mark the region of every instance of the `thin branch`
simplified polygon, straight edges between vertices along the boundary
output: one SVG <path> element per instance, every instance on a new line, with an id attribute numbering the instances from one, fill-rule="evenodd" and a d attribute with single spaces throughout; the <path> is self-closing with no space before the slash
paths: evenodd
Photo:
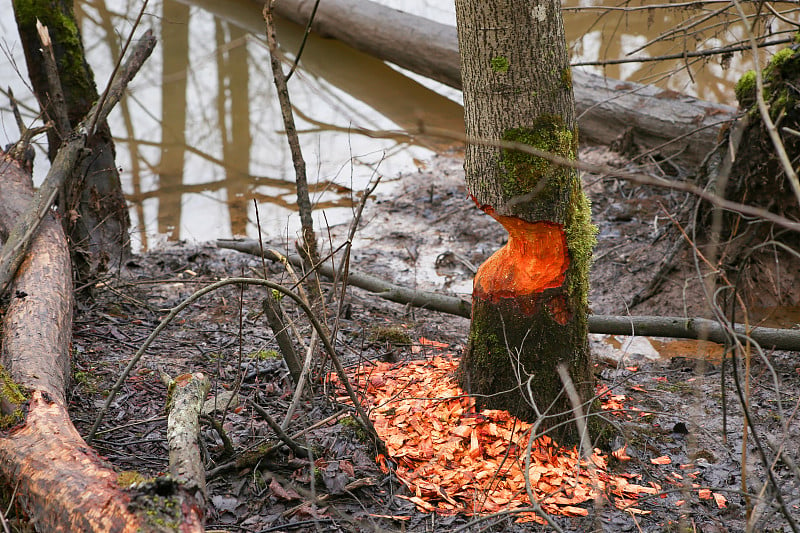
<path id="1" fill-rule="evenodd" d="M 287 435 L 283 429 L 262 406 L 251 399 L 248 399 L 248 402 L 267 423 L 276 434 L 281 441 L 288 446 L 297 457 L 309 458 L 311 455 L 308 449 L 300 445 Z"/>
<path id="2" fill-rule="evenodd" d="M 751 43 L 746 44 L 736 45 L 705 50 L 680 52 L 676 53 L 650 57 L 622 58 L 604 60 L 576 62 L 570 64 L 574 67 L 581 66 L 601 66 L 631 63 L 641 63 L 663 61 L 668 60 L 710 56 L 731 53 L 751 49 Z M 794 37 L 787 37 L 764 42 L 758 45 L 760 47 L 766 47 L 789 43 L 793 42 Z"/>
<path id="3" fill-rule="evenodd" d="M 305 163 L 302 154 L 292 111 L 291 103 L 287 85 L 287 78 L 282 69 L 272 14 L 272 4 L 274 0 L 268 0 L 264 7 L 263 14 L 266 25 L 266 37 L 270 54 L 270 62 L 281 110 L 287 140 L 290 147 L 295 173 L 297 188 L 297 204 L 301 220 L 303 243 L 302 248 L 309 256 L 312 263 L 317 263 L 319 259 L 313 225 L 311 202 L 309 198 Z"/>
<path id="4" fill-rule="evenodd" d="M 320 1 L 321 0 L 316 0 L 305 28 L 303 38 L 300 46 L 290 69 L 286 77 L 286 82 L 288 83 L 295 71 L 297 67 L 307 42 L 311 29 Z"/>
<path id="5" fill-rule="evenodd" d="M 590 333 L 623 335 L 656 336 L 696 339 L 702 338 L 715 342 L 723 343 L 730 339 L 730 327 L 737 336 L 746 336 L 763 346 L 783 350 L 800 351 L 800 330 L 756 327 L 748 329 L 744 324 L 726 324 L 722 326 L 717 321 L 699 318 L 645 316 L 588 315 Z M 437 293 L 410 289 L 393 284 L 375 276 L 351 271 L 347 279 L 348 284 L 370 291 L 387 300 L 467 318 L 471 318 L 471 302 L 460 298 Z M 219 239 L 216 246 L 256 255 L 260 254 L 257 241 L 247 240 Z M 322 264 L 317 267 L 322 275 L 332 279 L 336 272 L 328 265 Z M 298 263 L 302 261 L 298 256 L 287 256 L 289 263 Z"/>

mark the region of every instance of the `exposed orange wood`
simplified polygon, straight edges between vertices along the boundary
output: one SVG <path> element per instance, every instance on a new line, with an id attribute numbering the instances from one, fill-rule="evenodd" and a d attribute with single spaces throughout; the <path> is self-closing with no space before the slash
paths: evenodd
<path id="1" fill-rule="evenodd" d="M 97 531 L 132 532 L 147 525 L 128 509 L 129 498 L 116 483 L 117 476 L 83 440 L 72 425 L 62 404 L 41 391 L 35 391 L 32 396 L 25 424 L 12 430 L 0 440 L 0 460 L 5 466 L 2 473 L 12 479 L 12 486 L 18 483 L 17 491 L 25 507 L 42 531 Z"/>
<path id="2" fill-rule="evenodd" d="M 563 285 L 567 268 L 570 262 L 567 249 L 566 236 L 562 225 L 546 221 L 536 222 L 528 222 L 516 217 L 503 216 L 497 215 L 491 207 L 484 207 L 485 211 L 501 223 L 508 232 L 508 242 L 481 265 L 475 277 L 475 297 L 492 300 L 525 296 Z"/>

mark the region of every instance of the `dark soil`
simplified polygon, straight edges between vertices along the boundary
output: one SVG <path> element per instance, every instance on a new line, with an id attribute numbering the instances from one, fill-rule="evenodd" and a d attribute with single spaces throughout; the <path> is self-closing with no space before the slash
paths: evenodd
<path id="1" fill-rule="evenodd" d="M 277 346 L 261 310 L 266 289 L 227 286 L 193 304 L 154 342 L 115 400 L 93 445 L 118 468 L 155 476 L 167 470 L 164 406 L 166 390 L 161 377 L 202 370 L 212 378 L 212 397 L 239 387 L 240 403 L 214 415 L 233 444 L 234 455 L 226 454 L 220 434 L 206 423 L 201 437 L 209 477 L 208 530 L 233 531 L 535 531 L 538 526 L 514 524 L 514 516 L 475 518 L 422 514 L 398 495 L 405 490 L 391 475 L 382 474 L 375 463 L 375 449 L 320 379 L 314 379 L 313 398 L 306 396 L 286 429 L 313 450 L 313 460 L 294 457 L 287 448 L 278 446 L 249 465 L 231 468 L 232 461 L 276 441 L 275 435 L 244 400 L 255 400 L 281 422 L 294 392 L 285 366 L 274 357 Z M 745 531 L 745 504 L 752 505 L 755 531 L 790 531 L 781 508 L 798 518 L 800 499 L 797 440 L 800 432 L 795 411 L 800 393 L 800 369 L 791 353 L 753 353 L 749 388 L 752 425 L 743 451 L 742 413 L 728 365 L 724 379 L 719 357 L 709 358 L 701 345 L 688 342 L 665 358 L 647 341 L 592 335 L 599 380 L 628 399 L 626 404 L 653 414 L 611 417 L 620 433 L 596 444 L 606 452 L 627 441 L 632 460 L 615 468 L 661 484 L 664 494 L 638 504 L 652 514 L 633 515 L 602 504 L 589 508 L 588 518 L 555 518 L 565 531 Z M 86 434 L 119 372 L 170 309 L 208 283 L 230 276 L 263 276 L 291 287 L 292 281 L 281 266 L 209 245 L 178 244 L 133 259 L 81 301 L 76 314 L 73 345 L 75 377 L 70 397 L 72 415 L 79 430 Z M 441 156 L 368 203 L 352 253 L 351 268 L 420 289 L 469 294 L 472 270 L 502 244 L 504 230 L 466 200 L 460 159 Z M 591 303 L 594 313 L 623 314 L 634 295 L 650 283 L 676 238 L 667 214 L 677 214 L 686 198 L 598 176 L 585 176 L 586 189 L 592 200 L 599 238 L 592 278 Z M 340 287 L 327 287 L 330 317 L 339 312 L 335 349 L 349 366 L 370 359 L 394 360 L 426 356 L 417 343 L 420 337 L 448 343 L 457 354 L 465 343 L 468 320 L 391 303 L 354 288 L 340 301 Z M 635 314 L 701 315 L 705 305 L 687 246 L 673 260 L 675 267 L 657 294 L 630 311 Z M 581 157 L 622 167 L 622 159 L 602 148 L 586 148 Z M 727 508 L 699 498 L 689 481 L 725 495 Z M 306 322 L 293 304 L 283 305 L 306 343 L 311 335 Z M 333 243 L 341 243 L 348 230 L 343 226 L 329 229 Z M 317 357 L 314 372 L 319 378 L 331 369 Z M 649 459 L 667 455 L 671 465 L 654 465 Z M 767 483 L 765 462 L 772 465 L 773 484 Z M 266 244 L 286 251 L 285 243 L 274 241 Z M 385 516 L 409 517 L 402 522 Z"/>

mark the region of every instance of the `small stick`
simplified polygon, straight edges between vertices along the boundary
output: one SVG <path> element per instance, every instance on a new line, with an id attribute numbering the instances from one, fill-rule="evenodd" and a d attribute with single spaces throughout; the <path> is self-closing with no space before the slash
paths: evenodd
<path id="1" fill-rule="evenodd" d="M 248 399 L 248 402 L 267 423 L 276 434 L 280 440 L 286 444 L 295 454 L 298 457 L 307 458 L 311 456 L 307 448 L 301 446 L 285 433 L 285 432 L 281 427 L 262 406 L 251 399 Z"/>

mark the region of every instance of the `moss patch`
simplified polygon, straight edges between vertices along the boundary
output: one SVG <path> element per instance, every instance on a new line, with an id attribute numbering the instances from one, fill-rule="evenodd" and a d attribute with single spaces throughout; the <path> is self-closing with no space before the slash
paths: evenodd
<path id="1" fill-rule="evenodd" d="M 16 383 L 6 369 L 0 364 L 0 405 L 3 414 L 0 417 L 0 429 L 8 429 L 19 424 L 24 421 L 24 404 L 28 399 L 26 394 L 22 387 Z"/>
<path id="2" fill-rule="evenodd" d="M 740 106 L 744 109 L 748 108 L 755 103 L 756 97 L 756 75 L 755 71 L 751 70 L 745 73 L 737 82 L 734 89 L 735 94 Z"/>
<path id="3" fill-rule="evenodd" d="M 248 358 L 260 361 L 262 361 L 281 358 L 281 356 L 274 348 L 269 350 L 261 350 L 248 354 Z"/>
<path id="4" fill-rule="evenodd" d="M 572 185 L 569 203 L 568 214 L 565 230 L 567 246 L 571 259 L 571 263 L 566 276 L 567 294 L 571 301 L 571 305 L 576 309 L 585 309 L 588 305 L 588 294 L 589 288 L 588 279 L 593 250 L 597 242 L 598 229 L 591 221 L 591 205 L 589 199 L 583 191 L 577 174 Z"/>
<path id="5" fill-rule="evenodd" d="M 572 90 L 573 86 L 572 83 L 572 79 L 571 68 L 568 66 L 562 70 L 561 79 L 562 85 L 565 90 Z"/>
<path id="6" fill-rule="evenodd" d="M 490 66 L 494 72 L 503 74 L 507 72 L 509 69 L 510 64 L 507 58 L 503 56 L 498 56 L 490 59 Z"/>
<path id="7" fill-rule="evenodd" d="M 369 339 L 373 342 L 384 344 L 389 344 L 398 346 L 407 346 L 412 344 L 412 340 L 406 329 L 400 326 L 376 326 L 370 330 Z"/>
<path id="8" fill-rule="evenodd" d="M 122 488 L 128 488 L 139 483 L 143 483 L 148 481 L 148 478 L 146 478 L 140 473 L 136 471 L 123 471 L 118 474 L 117 479 L 117 484 Z"/>
<path id="9" fill-rule="evenodd" d="M 771 118 L 774 120 L 784 112 L 795 105 L 797 99 L 792 89 L 787 85 L 787 81 L 792 83 L 800 77 L 800 57 L 797 52 L 789 48 L 784 48 L 773 55 L 769 63 L 762 71 L 762 79 L 764 90 L 764 99 L 769 104 Z M 752 70 L 747 72 L 740 78 L 735 87 L 735 94 L 741 108 L 749 110 L 753 114 L 757 113 L 756 103 L 757 97 L 756 73 Z"/>
<path id="10" fill-rule="evenodd" d="M 500 165 L 502 172 L 502 190 L 507 199 L 525 195 L 525 203 L 519 205 L 518 213 L 530 212 L 533 204 L 537 206 L 537 219 L 550 221 L 562 224 L 567 220 L 565 207 L 569 190 L 569 182 L 576 173 L 573 169 L 560 167 L 543 158 L 517 150 L 504 149 L 501 154 Z M 577 152 L 577 132 L 565 127 L 561 118 L 554 115 L 541 115 L 531 127 L 508 129 L 501 138 L 505 141 L 521 143 L 569 159 L 575 159 Z"/>

